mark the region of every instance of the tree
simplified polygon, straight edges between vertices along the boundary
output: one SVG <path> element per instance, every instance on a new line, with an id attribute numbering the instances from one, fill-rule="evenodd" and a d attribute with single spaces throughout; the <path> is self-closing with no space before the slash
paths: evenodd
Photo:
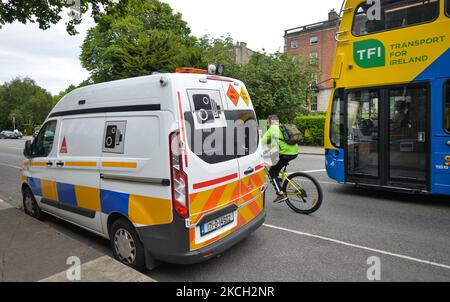
<path id="1" fill-rule="evenodd" d="M 140 0 L 131 2 L 126 8 L 126 14 L 116 14 L 104 15 L 100 18 L 97 26 L 89 30 L 86 38 L 82 46 L 81 61 L 83 67 L 90 71 L 92 79 L 95 83 L 131 77 L 147 75 L 153 72 L 173 72 L 177 66 L 198 66 L 202 61 L 201 51 L 196 38 L 190 35 L 190 30 L 179 13 L 174 14 L 169 5 L 155 0 Z"/>
<path id="2" fill-rule="evenodd" d="M 264 118 L 276 113 L 280 118 L 282 122 L 291 122 L 297 115 L 306 111 L 307 107 L 307 96 L 310 84 L 314 83 L 316 76 L 319 72 L 317 65 L 312 63 L 309 59 L 290 56 L 284 53 L 278 52 L 274 54 L 258 53 L 253 55 L 248 64 L 242 66 L 240 73 L 235 76 L 245 82 L 250 94 L 258 116 Z"/>
<path id="3" fill-rule="evenodd" d="M 91 15 L 96 22 L 100 15 L 109 14 L 115 14 L 120 13 L 130 0 L 49 0 L 45 1 L 41 0 L 10 0 L 8 1 L 0 1 L 0 26 L 18 21 L 24 24 L 29 23 L 38 23 L 41 29 L 46 30 L 61 20 L 64 11 L 72 13 L 70 20 L 66 24 L 67 32 L 72 35 L 77 34 L 76 25 L 80 24 L 82 20 L 82 16 L 91 8 Z"/>
<path id="4" fill-rule="evenodd" d="M 222 37 L 218 38 L 211 38 L 208 34 L 199 39 L 199 45 L 202 52 L 202 64 L 201 68 L 205 67 L 209 64 L 223 64 L 225 67 L 225 75 L 231 77 L 239 77 L 241 70 L 241 66 L 236 63 L 234 48 L 234 41 L 231 36 Z"/>
<path id="5" fill-rule="evenodd" d="M 32 79 L 25 77 L 27 78 L 16 78 L 9 82 L 3 84 L 0 89 L 0 108 L 3 108 L 0 112 L 0 128 L 5 129 L 12 129 L 13 125 L 12 120 L 14 116 L 16 123 L 16 128 L 21 129 L 28 127 L 32 127 L 43 122 L 52 108 L 52 98 L 51 94 L 39 86 Z"/>

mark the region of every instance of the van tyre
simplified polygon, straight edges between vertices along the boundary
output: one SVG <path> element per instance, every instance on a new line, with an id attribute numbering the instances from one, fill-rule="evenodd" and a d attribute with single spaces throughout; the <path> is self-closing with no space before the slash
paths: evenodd
<path id="1" fill-rule="evenodd" d="M 25 188 L 23 192 L 23 204 L 24 212 L 28 215 L 36 219 L 41 220 L 41 221 L 45 219 L 45 215 L 39 207 L 34 196 L 32 192 L 29 188 Z"/>
<path id="2" fill-rule="evenodd" d="M 119 218 L 112 224 L 110 232 L 110 240 L 111 248 L 113 252 L 115 258 L 122 263 L 135 269 L 142 272 L 145 270 L 145 253 L 144 248 L 134 227 L 129 221 L 123 218 Z"/>

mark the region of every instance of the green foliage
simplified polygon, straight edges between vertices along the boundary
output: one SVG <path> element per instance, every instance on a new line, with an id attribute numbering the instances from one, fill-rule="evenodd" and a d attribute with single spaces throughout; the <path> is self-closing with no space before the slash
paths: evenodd
<path id="1" fill-rule="evenodd" d="M 3 108 L 0 112 L 0 129 L 13 129 L 13 116 L 16 121 L 16 128 L 20 129 L 42 123 L 45 119 L 52 107 L 52 95 L 44 89 L 40 87 L 30 78 L 16 78 L 11 81 L 0 86 L 0 108 Z"/>
<path id="2" fill-rule="evenodd" d="M 29 0 L 25 1 L 21 0 L 10 0 L 8 1 L 0 1 L 0 27 L 5 24 L 17 21 L 24 24 L 29 23 L 38 23 L 40 29 L 46 30 L 61 20 L 63 15 L 69 12 L 68 9 L 74 6 L 77 2 L 74 0 Z M 81 23 L 81 17 L 91 8 L 91 15 L 96 21 L 100 15 L 111 14 L 117 14 L 123 12 L 123 8 L 128 4 L 129 0 L 78 0 L 80 5 L 79 10 L 80 18 L 71 18 L 66 24 L 66 29 L 69 34 L 73 35 L 78 33 L 75 27 Z"/>
<path id="3" fill-rule="evenodd" d="M 278 52 L 274 54 L 257 53 L 252 56 L 248 64 L 242 66 L 241 70 L 235 76 L 245 82 L 251 96 L 256 111 L 259 118 L 266 118 L 270 115 L 277 114 L 282 122 L 288 122 L 293 120 L 297 115 L 305 112 L 307 107 L 307 93 L 309 84 L 313 82 L 314 76 L 318 72 L 316 66 L 310 64 L 309 60 L 303 60 L 299 58 L 292 57 L 284 53 Z"/>
<path id="4" fill-rule="evenodd" d="M 297 127 L 304 135 L 304 144 L 307 145 L 324 146 L 324 128 L 326 119 L 326 115 L 301 115 L 294 118 L 294 123 Z"/>
<path id="5" fill-rule="evenodd" d="M 83 44 L 80 58 L 83 67 L 90 71 L 92 79 L 95 83 L 151 74 L 153 72 L 173 72 L 177 66 L 198 66 L 202 61 L 201 51 L 195 37 L 190 36 L 190 30 L 182 19 L 179 13 L 175 14 L 168 4 L 162 3 L 156 0 L 140 0 L 131 2 L 125 9 L 126 13 L 106 15 L 99 18 L 99 25 L 89 30 Z"/>
<path id="6" fill-rule="evenodd" d="M 221 64 L 225 66 L 225 76 L 237 78 L 241 76 L 242 66 L 236 63 L 235 58 L 234 47 L 234 43 L 233 38 L 229 36 L 217 38 L 211 38 L 208 34 L 199 39 L 198 43 L 200 48 L 202 52 L 202 60 L 201 65 L 197 66 L 199 68 L 206 68 L 210 64 Z"/>

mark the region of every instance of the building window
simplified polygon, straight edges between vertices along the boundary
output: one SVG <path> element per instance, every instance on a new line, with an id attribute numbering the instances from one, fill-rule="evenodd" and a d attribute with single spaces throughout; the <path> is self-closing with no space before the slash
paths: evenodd
<path id="1" fill-rule="evenodd" d="M 318 52 L 314 51 L 315 52 L 311 52 L 310 55 L 310 63 L 313 65 L 318 65 Z"/>
<path id="2" fill-rule="evenodd" d="M 299 41 L 297 40 L 291 40 L 290 45 L 292 49 L 298 48 L 299 46 Z"/>
<path id="3" fill-rule="evenodd" d="M 317 112 L 318 110 L 318 97 L 315 93 L 311 98 L 310 103 L 310 111 L 313 112 Z"/>
<path id="4" fill-rule="evenodd" d="M 445 113 L 444 123 L 444 127 L 447 132 L 450 132 L 450 80 L 448 80 L 445 86 L 445 94 L 444 98 L 445 102 L 444 115 Z"/>
<path id="5" fill-rule="evenodd" d="M 310 39 L 310 45 L 314 45 L 318 44 L 318 37 L 316 36 L 311 36 Z"/>
<path id="6" fill-rule="evenodd" d="M 439 0 L 413 0 L 405 1 L 387 0 L 381 2 L 381 16 L 380 20 L 369 20 L 367 12 L 373 6 L 365 3 L 361 4 L 356 11 L 352 29 L 352 34 L 355 36 L 361 36 L 388 30 L 392 30 L 432 21 L 436 19 L 439 15 Z"/>

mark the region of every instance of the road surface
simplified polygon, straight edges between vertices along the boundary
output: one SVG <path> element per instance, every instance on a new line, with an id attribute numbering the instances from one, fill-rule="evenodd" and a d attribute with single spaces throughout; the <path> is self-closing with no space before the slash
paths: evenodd
<path id="1" fill-rule="evenodd" d="M 204 263 L 187 266 L 164 264 L 146 274 L 157 281 L 368 281 L 367 275 L 375 261 L 380 260 L 381 281 L 450 281 L 450 198 L 406 195 L 338 185 L 326 176 L 323 156 L 303 155 L 289 167 L 289 171 L 308 171 L 320 181 L 324 191 L 324 202 L 322 208 L 315 214 L 308 216 L 297 215 L 284 204 L 274 204 L 270 201 L 275 198 L 273 190 L 269 189 L 267 196 L 267 219 L 265 225 L 247 239 L 219 257 Z M 0 198 L 15 207 L 21 207 L 20 184 L 20 168 L 24 141 L 0 140 Z M 52 218 L 43 223 L 93 248 L 102 254 L 111 255 L 107 241 L 60 220 Z"/>

